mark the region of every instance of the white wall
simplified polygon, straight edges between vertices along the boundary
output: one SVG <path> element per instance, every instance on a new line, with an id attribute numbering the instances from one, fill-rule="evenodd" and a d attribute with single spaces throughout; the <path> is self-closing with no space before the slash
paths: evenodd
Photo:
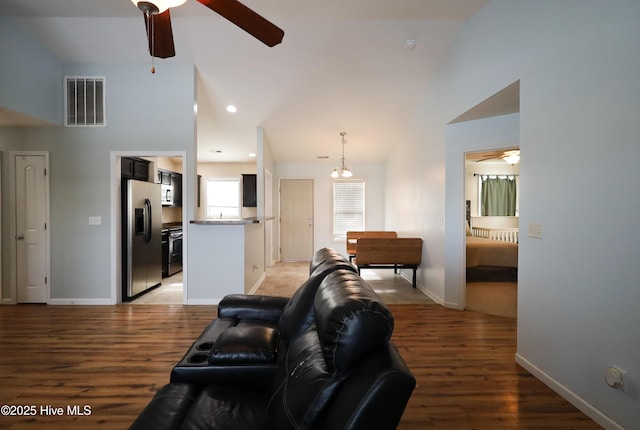
<path id="1" fill-rule="evenodd" d="M 186 153 L 185 177 L 188 185 L 187 199 L 184 203 L 188 218 L 192 218 L 195 177 L 194 82 L 194 65 L 166 64 L 161 73 L 151 75 L 147 66 L 143 64 L 104 65 L 100 64 L 68 64 L 54 71 L 55 89 L 50 90 L 62 93 L 62 75 L 106 76 L 107 127 L 89 128 L 42 127 L 22 129 L 17 133 L 3 133 L 2 150 L 27 150 L 50 151 L 51 270 L 50 289 L 52 303 L 110 303 L 114 300 L 112 285 L 118 279 L 111 263 L 117 260 L 111 249 L 112 238 L 119 233 L 111 230 L 115 222 L 112 212 L 112 196 L 116 190 L 111 181 L 115 171 L 111 155 L 113 151 L 120 152 L 132 151 L 144 155 L 162 151 Z M 101 216 L 102 223 L 98 226 L 88 226 L 88 216 Z M 11 300 L 10 294 L 5 283 L 2 299 Z M 3 243 L 3 254 L 8 255 L 9 243 Z M 14 61 L 35 61 L 17 56 Z M 8 182 L 3 182 L 3 192 L 8 190 Z"/>
<path id="2" fill-rule="evenodd" d="M 388 164 L 387 191 L 389 227 L 408 225 L 418 227 L 425 240 L 426 288 L 447 300 L 449 293 L 444 287 L 444 259 L 458 242 L 455 230 L 463 228 L 463 188 L 449 187 L 449 169 L 462 170 L 462 158 L 447 159 L 445 177 L 445 127 L 448 122 L 514 81 L 520 79 L 521 229 L 532 223 L 543 224 L 543 240 L 521 237 L 518 296 L 518 361 L 606 428 L 640 428 L 637 418 L 640 401 L 640 345 L 637 340 L 640 317 L 636 309 L 640 299 L 638 258 L 640 254 L 640 202 L 635 197 L 640 176 L 637 163 L 640 158 L 638 113 L 640 109 L 640 2 L 629 0 L 596 1 L 494 0 L 466 23 L 417 111 L 414 140 L 396 150 Z M 604 382 L 604 370 L 614 363 L 625 370 L 625 391 L 611 389 Z M 446 202 L 447 243 L 444 247 L 438 227 Z"/>
<path id="3" fill-rule="evenodd" d="M 330 246 L 346 256 L 346 244 L 342 241 L 337 242 L 332 239 L 332 179 L 330 175 L 335 166 L 323 163 L 304 164 L 280 163 L 276 165 L 275 183 L 279 183 L 280 179 L 314 179 L 314 250 Z M 354 174 L 353 179 L 365 179 L 365 225 L 368 230 L 383 230 L 385 225 L 384 214 L 385 196 L 384 189 L 385 167 L 381 164 L 360 164 L 348 163 Z M 277 240 L 279 232 L 274 233 Z M 277 204 L 274 209 L 279 210 Z"/>
<path id="4" fill-rule="evenodd" d="M 43 123 L 47 122 L 53 125 L 62 124 L 63 120 L 62 99 L 62 66 L 57 59 L 36 41 L 30 33 L 26 31 L 15 21 L 9 18 L 0 16 L 0 38 L 3 42 L 0 46 L 0 56 L 2 63 L 0 70 L 0 106 L 37 119 Z"/>
<path id="5" fill-rule="evenodd" d="M 465 239 L 465 190 L 466 186 L 465 167 L 465 152 L 492 148 L 498 148 L 512 146 L 519 138 L 519 114 L 511 114 L 480 120 L 451 124 L 446 127 L 446 182 L 445 253 L 446 257 L 445 286 L 443 301 L 446 306 L 458 309 L 465 309 L 465 270 L 466 264 Z"/>

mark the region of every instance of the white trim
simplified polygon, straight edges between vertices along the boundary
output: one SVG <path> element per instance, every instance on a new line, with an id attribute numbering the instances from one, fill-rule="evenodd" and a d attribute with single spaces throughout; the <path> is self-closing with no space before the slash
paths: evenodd
<path id="1" fill-rule="evenodd" d="M 259 287 L 265 279 L 266 278 L 266 274 L 263 272 L 261 276 L 257 281 L 252 287 L 249 292 L 248 295 L 250 295 L 254 294 Z"/>
<path id="2" fill-rule="evenodd" d="M 520 365 L 535 377 L 573 405 L 579 410 L 605 429 L 614 430 L 624 430 L 624 428 L 590 404 L 584 399 L 553 378 L 520 354 L 516 352 L 515 357 L 516 363 Z"/>
<path id="3" fill-rule="evenodd" d="M 122 157 L 182 157 L 182 188 L 183 208 L 182 213 L 183 235 L 183 304 L 188 304 L 188 228 L 188 209 L 187 180 L 188 160 L 186 151 L 152 151 L 140 150 L 138 151 L 110 151 L 110 168 L 111 232 L 110 236 L 111 284 L 111 300 L 113 304 L 122 303 L 121 276 L 120 225 L 120 195 L 117 191 L 120 183 L 121 171 L 121 166 L 119 162 Z"/>
<path id="4" fill-rule="evenodd" d="M 222 299 L 223 298 L 215 298 L 211 299 L 192 299 L 188 300 L 186 304 L 189 305 L 218 305 Z"/>
<path id="5" fill-rule="evenodd" d="M 68 299 L 59 299 L 51 299 L 48 304 L 51 305 L 115 305 L 115 302 L 110 299 L 88 299 L 84 298 Z"/>
<path id="6" fill-rule="evenodd" d="M 423 287 L 417 279 L 416 282 L 416 288 L 419 290 L 436 303 L 441 305 L 446 306 L 442 299 Z M 413 276 L 412 272 L 408 272 L 405 270 L 400 270 L 399 275 L 410 283 L 414 282 L 413 281 Z"/>

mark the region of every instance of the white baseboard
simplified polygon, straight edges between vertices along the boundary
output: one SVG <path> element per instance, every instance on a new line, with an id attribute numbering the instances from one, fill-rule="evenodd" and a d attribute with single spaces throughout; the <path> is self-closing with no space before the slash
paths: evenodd
<path id="1" fill-rule="evenodd" d="M 189 305 L 218 305 L 219 303 L 222 299 L 220 298 L 214 298 L 210 299 L 188 299 L 186 304 Z"/>
<path id="2" fill-rule="evenodd" d="M 447 302 L 442 302 L 443 307 L 456 310 L 463 311 L 465 310 L 464 306 L 460 305 L 459 303 Z"/>
<path id="3" fill-rule="evenodd" d="M 416 282 L 416 288 L 427 296 L 437 304 L 444 305 L 443 300 L 439 297 L 428 290 L 422 287 L 422 285 L 418 282 Z M 411 273 L 407 273 L 400 271 L 399 273 L 401 277 L 405 279 L 412 284 L 413 280 L 412 278 L 413 274 Z"/>
<path id="4" fill-rule="evenodd" d="M 515 354 L 515 362 L 521 366 L 538 379 L 558 394 L 569 402 L 599 425 L 608 430 L 625 430 L 619 425 L 575 393 L 560 383 L 531 362 L 518 353 Z"/>
<path id="5" fill-rule="evenodd" d="M 250 295 L 255 293 L 255 292 L 259 287 L 266 277 L 266 273 L 263 272 L 263 273 L 256 283 L 254 285 L 250 290 L 248 294 Z"/>
<path id="6" fill-rule="evenodd" d="M 86 298 L 78 299 L 53 299 L 53 298 L 48 301 L 48 305 L 114 305 L 116 304 L 111 298 L 105 299 L 84 299 Z"/>

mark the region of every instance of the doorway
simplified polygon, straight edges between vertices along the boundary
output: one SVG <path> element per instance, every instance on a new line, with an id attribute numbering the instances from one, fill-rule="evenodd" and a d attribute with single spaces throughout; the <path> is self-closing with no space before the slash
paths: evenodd
<path id="1" fill-rule="evenodd" d="M 180 234 L 182 261 L 182 270 L 170 276 L 161 276 L 160 286 L 152 289 L 128 303 L 133 304 L 183 304 L 187 302 L 188 293 L 187 272 L 188 262 L 187 227 L 189 195 L 187 189 L 188 179 L 185 174 L 186 170 L 186 155 L 185 151 L 177 152 L 149 152 L 143 153 L 131 151 L 111 152 L 112 213 L 111 234 L 112 274 L 111 285 L 113 303 L 123 303 L 123 249 L 122 192 L 123 159 L 141 159 L 149 162 L 147 181 L 157 183 L 156 187 L 162 191 L 162 173 L 176 173 L 176 178 L 171 177 L 168 182 L 172 187 L 172 201 L 164 202 L 160 211 L 162 229 L 158 232 L 160 236 L 167 226 L 167 233 Z M 159 258 L 162 264 L 162 252 L 169 251 L 168 247 L 161 247 Z M 180 202 L 179 206 L 171 203 Z"/>
<path id="2" fill-rule="evenodd" d="M 313 254 L 314 245 L 313 240 L 314 230 L 313 179 L 281 179 L 280 184 L 280 260 L 285 261 L 308 261 Z"/>
<path id="3" fill-rule="evenodd" d="M 519 161 L 513 160 L 504 160 L 506 155 L 519 153 L 519 147 L 465 152 L 466 244 L 465 309 L 478 312 L 511 318 L 517 318 L 517 282 L 519 207 L 518 201 Z"/>

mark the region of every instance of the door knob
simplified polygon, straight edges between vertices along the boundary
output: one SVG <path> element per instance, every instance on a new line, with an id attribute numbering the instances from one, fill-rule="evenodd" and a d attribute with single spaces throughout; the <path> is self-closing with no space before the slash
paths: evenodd
<path id="1" fill-rule="evenodd" d="M 18 240 L 24 240 L 24 235 L 17 235 L 16 238 Z"/>

